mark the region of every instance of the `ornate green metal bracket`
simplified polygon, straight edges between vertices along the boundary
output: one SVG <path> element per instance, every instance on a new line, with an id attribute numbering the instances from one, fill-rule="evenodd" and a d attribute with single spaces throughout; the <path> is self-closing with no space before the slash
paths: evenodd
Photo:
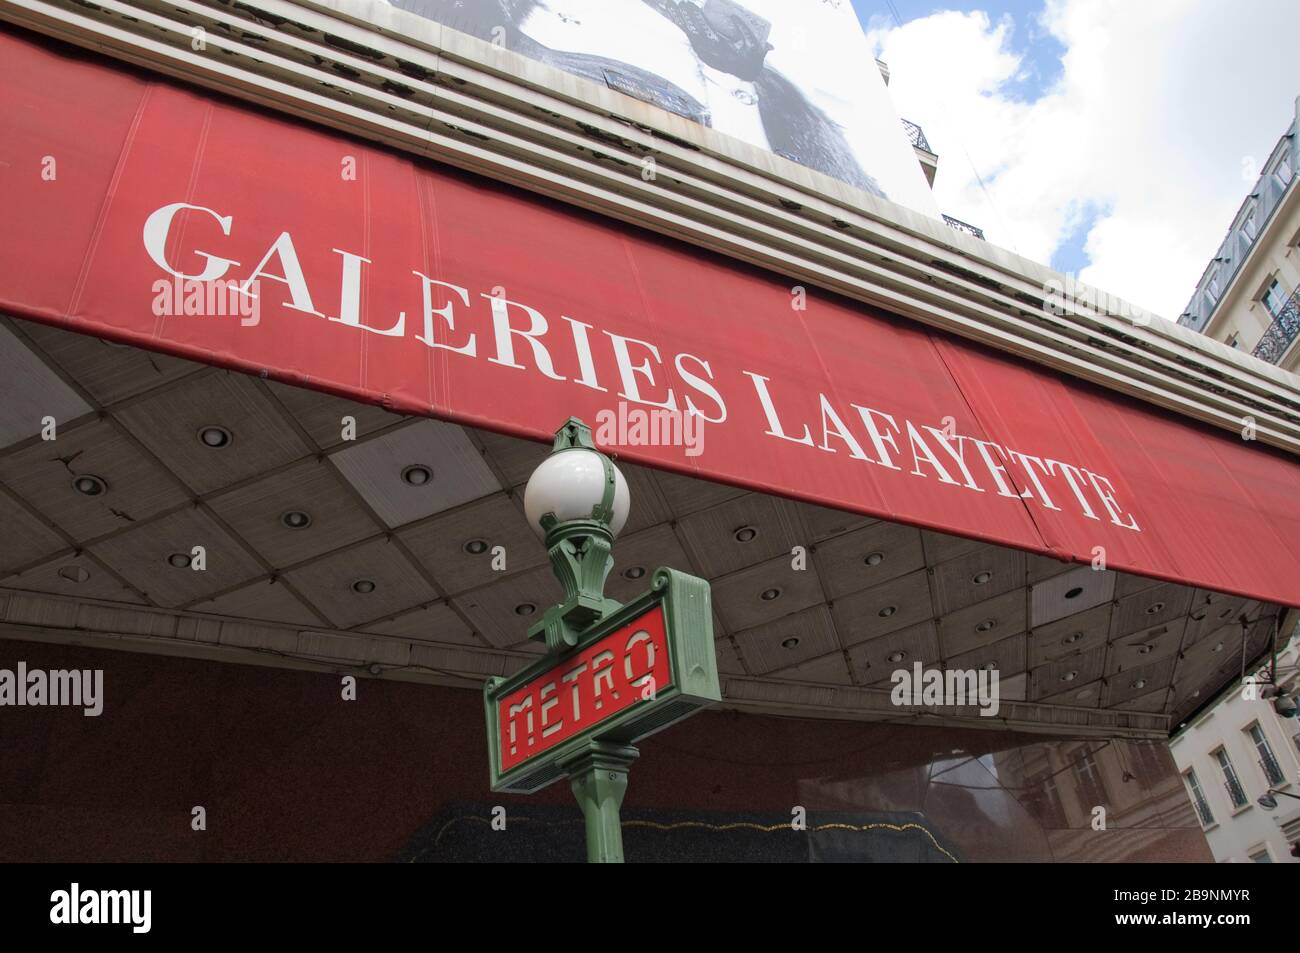
<path id="1" fill-rule="evenodd" d="M 578 449 L 599 453 L 604 466 L 605 478 L 601 502 L 592 508 L 590 519 L 558 521 L 553 513 L 545 513 L 540 519 L 552 568 L 564 589 L 564 601 L 545 610 L 541 619 L 528 629 L 528 638 L 544 642 L 548 653 L 553 654 L 571 648 L 584 630 L 620 608 L 620 603 L 604 596 L 604 586 L 614 563 L 612 555 L 613 536 L 610 530 L 616 484 L 615 470 L 610 460 L 596 448 L 590 428 L 578 418 L 572 416 L 556 433 L 552 453 Z"/>

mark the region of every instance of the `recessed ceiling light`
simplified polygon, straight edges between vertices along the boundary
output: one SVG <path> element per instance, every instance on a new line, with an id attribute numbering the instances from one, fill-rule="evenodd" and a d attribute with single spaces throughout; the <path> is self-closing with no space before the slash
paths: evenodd
<path id="1" fill-rule="evenodd" d="M 1165 604 L 1162 602 L 1157 602 L 1146 608 L 1147 614 L 1154 614 L 1159 612 L 1165 608 Z"/>
<path id="2" fill-rule="evenodd" d="M 876 566 L 883 562 L 884 554 L 880 552 L 872 552 L 864 558 L 864 563 L 869 566 Z"/>
<path id="3" fill-rule="evenodd" d="M 77 492 L 87 496 L 98 496 L 107 491 L 107 483 L 100 477 L 88 474 L 83 474 L 73 477 L 72 486 Z"/>
<path id="4" fill-rule="evenodd" d="M 1211 650 L 1214 654 L 1222 651 L 1224 647 L 1224 643 L 1219 642 Z"/>
<path id="5" fill-rule="evenodd" d="M 368 666 L 368 670 L 371 675 L 378 676 L 383 672 L 382 666 L 378 663 L 372 663 Z"/>
<path id="6" fill-rule="evenodd" d="M 200 428 L 197 432 L 197 437 L 200 443 L 211 449 L 221 449 L 230 445 L 233 441 L 233 434 L 225 428 L 215 425 L 209 425 Z"/>
<path id="7" fill-rule="evenodd" d="M 995 619 L 987 619 L 982 621 L 975 626 L 975 631 L 982 633 L 990 631 L 997 623 Z"/>
<path id="8" fill-rule="evenodd" d="M 303 511 L 294 510 L 285 512 L 281 517 L 282 524 L 291 529 L 301 529 L 305 528 L 311 524 L 312 520 L 311 516 Z"/>
<path id="9" fill-rule="evenodd" d="M 998 665 L 996 660 L 990 660 L 983 665 L 982 668 L 987 671 L 994 671 L 998 669 Z"/>
<path id="10" fill-rule="evenodd" d="M 800 638 L 792 636 L 783 640 L 781 643 L 782 647 L 786 649 L 792 649 L 798 646 L 800 642 Z"/>
<path id="11" fill-rule="evenodd" d="M 514 610 L 517 615 L 524 616 L 533 614 L 536 610 L 535 604 L 525 602 L 517 605 Z"/>
<path id="12" fill-rule="evenodd" d="M 901 650 L 890 654 L 887 658 L 888 661 L 892 663 L 898 663 L 904 660 L 907 656 L 907 652 Z"/>
<path id="13" fill-rule="evenodd" d="M 1077 671 L 1072 670 L 1065 673 L 1060 676 L 1060 680 L 1066 682 L 1070 682 L 1076 679 L 1078 675 Z"/>
<path id="14" fill-rule="evenodd" d="M 1145 687 L 1147 683 L 1145 679 L 1139 679 L 1132 683 L 1132 687 L 1135 689 L 1141 689 Z"/>
<path id="15" fill-rule="evenodd" d="M 1200 621 L 1206 618 L 1208 613 L 1203 609 L 1192 613 L 1191 618 L 1196 621 Z"/>
<path id="16" fill-rule="evenodd" d="M 422 486 L 426 485 L 432 481 L 433 475 L 431 468 L 423 465 L 409 465 L 401 471 L 401 479 L 409 485 L 416 486 Z"/>
<path id="17" fill-rule="evenodd" d="M 1083 593 L 1083 587 L 1073 587 L 1064 594 L 1064 599 L 1075 599 Z"/>
<path id="18" fill-rule="evenodd" d="M 71 582 L 79 584 L 86 581 L 89 577 L 89 572 L 83 567 L 75 564 L 61 567 L 58 571 L 59 576 Z"/>
<path id="19" fill-rule="evenodd" d="M 352 590 L 360 594 L 368 594 L 374 592 L 376 588 L 376 584 L 372 580 L 366 579 L 358 579 L 351 586 Z"/>
<path id="20" fill-rule="evenodd" d="M 485 552 L 488 548 L 488 543 L 484 540 L 479 538 L 475 538 L 464 543 L 462 548 L 467 553 L 473 555 L 479 555 Z"/>
<path id="21" fill-rule="evenodd" d="M 1083 638 L 1084 633 L 1080 631 L 1069 634 L 1062 640 L 1062 644 L 1072 644 Z"/>
<path id="22" fill-rule="evenodd" d="M 761 594 L 761 598 L 765 601 L 772 601 L 780 597 L 782 589 L 775 587 L 764 590 Z"/>
<path id="23" fill-rule="evenodd" d="M 972 583 L 979 585 L 988 583 L 992 577 L 992 573 L 988 571 L 980 571 L 972 577 Z"/>
<path id="24" fill-rule="evenodd" d="M 879 610 L 878 615 L 883 618 L 887 618 L 896 613 L 897 607 L 892 605 L 888 605 Z"/>
<path id="25" fill-rule="evenodd" d="M 622 574 L 626 578 L 630 580 L 634 580 L 642 578 L 646 573 L 645 567 L 639 566 L 633 566 L 626 569 Z"/>
<path id="26" fill-rule="evenodd" d="M 172 567 L 181 569 L 188 568 L 191 564 L 192 558 L 189 554 L 177 552 L 171 554 L 167 557 L 167 561 Z"/>
<path id="27" fill-rule="evenodd" d="M 758 534 L 757 528 L 750 526 L 744 526 L 735 530 L 733 535 L 737 542 L 744 543 L 750 542 L 756 538 Z"/>

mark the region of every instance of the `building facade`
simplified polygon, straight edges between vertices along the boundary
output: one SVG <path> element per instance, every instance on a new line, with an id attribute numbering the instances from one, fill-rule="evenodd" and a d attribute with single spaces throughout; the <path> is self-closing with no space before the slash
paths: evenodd
<path id="1" fill-rule="evenodd" d="M 1236 684 L 1177 731 L 1170 746 L 1217 861 L 1223 862 L 1296 862 L 1292 849 L 1300 834 L 1300 802 L 1292 798 L 1300 771 L 1300 721 L 1278 714 L 1272 701 L 1257 689 Z M 1292 372 L 1300 365 L 1300 225 L 1300 190 L 1295 187 L 1298 154 L 1297 119 L 1293 120 L 1264 163 L 1253 189 L 1238 211 L 1216 257 L 1208 265 L 1179 323 Z M 1285 688 L 1293 688 L 1298 650 L 1294 638 L 1277 659 L 1279 682 Z M 1280 792 L 1272 809 L 1257 799 L 1271 790 Z"/>
<path id="2" fill-rule="evenodd" d="M 1267 686 L 1275 685 L 1284 693 L 1294 692 L 1300 648 L 1295 637 L 1277 655 L 1275 683 L 1268 668 L 1253 672 L 1253 682 L 1231 686 L 1212 704 L 1177 730 L 1169 745 L 1217 862 L 1296 863 L 1295 845 L 1300 841 L 1300 791 L 1300 722 L 1295 715 L 1279 714 Z M 1275 807 L 1260 802 L 1260 797 L 1274 792 Z"/>
<path id="3" fill-rule="evenodd" d="M 1300 147 L 1297 135 L 1297 118 L 1292 121 L 1267 158 L 1252 191 L 1238 211 L 1216 257 L 1209 263 L 1179 323 L 1292 372 L 1300 366 L 1300 349 L 1295 346 L 1300 330 L 1300 189 L 1294 187 Z M 1296 115 L 1300 118 L 1300 97 Z"/>

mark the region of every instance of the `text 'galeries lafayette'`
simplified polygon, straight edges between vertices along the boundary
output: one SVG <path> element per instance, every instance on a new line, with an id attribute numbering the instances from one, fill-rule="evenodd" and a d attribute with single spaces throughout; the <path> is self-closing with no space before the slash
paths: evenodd
<path id="1" fill-rule="evenodd" d="M 1079 463 L 1060 460 L 959 432 L 954 418 L 917 422 L 851 401 L 835 402 L 822 393 L 796 407 L 782 401 L 782 383 L 760 368 L 740 369 L 746 381 L 717 380 L 709 355 L 666 351 L 654 342 L 599 329 L 593 316 L 545 315 L 525 302 L 511 299 L 504 288 L 474 289 L 412 269 L 408 277 L 413 308 L 390 316 L 363 315 L 363 288 L 371 260 L 351 250 L 330 247 L 338 277 L 333 288 L 310 287 L 293 237 L 286 231 L 270 238 L 259 261 L 250 267 L 222 254 L 223 243 L 237 230 L 234 217 L 212 208 L 177 202 L 158 207 L 142 225 L 143 250 L 166 277 L 158 281 L 233 282 L 247 295 L 282 286 L 285 320 L 302 315 L 347 332 L 410 340 L 412 346 L 542 376 L 559 385 L 578 387 L 649 408 L 695 415 L 712 425 L 727 425 L 729 401 L 756 401 L 768 437 L 809 447 L 809 453 L 842 454 L 861 463 L 916 478 L 935 480 L 958 491 L 985 493 L 1055 511 L 1070 509 L 1083 516 L 1140 533 L 1139 521 L 1118 499 L 1111 479 Z"/>

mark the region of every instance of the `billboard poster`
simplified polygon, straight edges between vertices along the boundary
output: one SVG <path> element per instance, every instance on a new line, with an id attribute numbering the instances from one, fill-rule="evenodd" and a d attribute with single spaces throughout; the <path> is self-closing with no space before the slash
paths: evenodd
<path id="1" fill-rule="evenodd" d="M 922 213 L 938 217 L 938 210 L 849 0 L 387 0 L 392 5 L 630 95 Z"/>

